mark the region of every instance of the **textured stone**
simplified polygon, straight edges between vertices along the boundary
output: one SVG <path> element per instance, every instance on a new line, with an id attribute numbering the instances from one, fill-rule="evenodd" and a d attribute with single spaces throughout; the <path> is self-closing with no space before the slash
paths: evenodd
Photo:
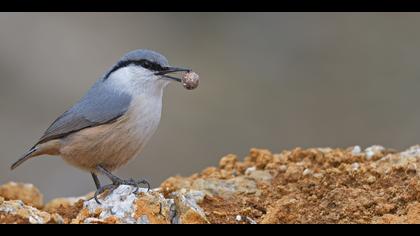
<path id="1" fill-rule="evenodd" d="M 43 196 L 40 192 L 34 185 L 30 184 L 17 183 L 13 182 L 8 183 L 0 186 L 0 196 L 7 200 L 20 200 L 26 204 L 29 205 L 33 206 L 37 208 L 41 208 L 43 205 Z"/>
<path id="2" fill-rule="evenodd" d="M 137 193 L 134 193 L 135 187 L 123 185 L 109 193 L 105 193 L 100 196 L 100 205 L 93 199 L 85 202 L 83 208 L 72 223 L 104 224 L 109 223 L 138 224 L 159 224 L 182 223 L 206 223 L 205 215 L 202 209 L 198 206 L 196 200 L 199 196 L 196 191 L 184 195 L 176 192 L 172 194 L 172 198 L 165 198 L 162 193 L 153 190 L 148 192 L 147 189 L 140 188 Z"/>
<path id="3" fill-rule="evenodd" d="M 20 200 L 11 200 L 9 201 L 3 201 L 0 205 L 0 223 L 11 223 L 10 220 L 11 218 L 16 220 L 21 223 L 38 224 L 44 224 L 50 222 L 51 216 L 48 212 L 41 211 L 31 206 L 27 206 Z"/>

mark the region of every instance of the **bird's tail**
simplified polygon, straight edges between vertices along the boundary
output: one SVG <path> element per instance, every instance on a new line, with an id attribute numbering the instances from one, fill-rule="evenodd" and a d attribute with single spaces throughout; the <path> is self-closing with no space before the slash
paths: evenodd
<path id="1" fill-rule="evenodd" d="M 36 147 L 31 148 L 28 152 L 17 161 L 13 164 L 12 163 L 11 170 L 12 170 L 16 168 L 22 164 L 22 163 L 35 156 L 36 155 L 34 155 L 37 150 L 38 150 L 38 146 L 34 146 Z"/>

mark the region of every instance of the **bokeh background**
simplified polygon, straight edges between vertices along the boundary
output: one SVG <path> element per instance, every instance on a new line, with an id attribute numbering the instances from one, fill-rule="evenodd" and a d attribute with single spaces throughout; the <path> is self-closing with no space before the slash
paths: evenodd
<path id="1" fill-rule="evenodd" d="M 296 147 L 347 147 L 358 144 L 364 148 L 374 144 L 380 144 L 391 148 L 402 149 L 420 142 L 420 26 L 420 14 L 411 13 L 130 13 L 0 13 L 0 182 L 14 181 L 31 182 L 40 188 L 47 198 L 82 195 L 95 189 L 90 175 L 65 164 L 61 159 L 52 157 L 33 159 L 11 173 L 9 166 L 35 142 L 54 119 L 77 101 L 98 78 L 126 52 L 139 48 L 148 48 L 163 53 L 173 65 L 192 67 L 201 77 L 200 88 L 189 92 L 177 84 L 168 85 L 164 98 L 164 108 L 160 127 L 141 156 L 116 173 L 123 177 L 146 177 L 155 187 L 166 178 L 177 174 L 188 175 L 210 165 L 217 165 L 220 156 L 233 152 L 243 158 L 251 147 L 268 148 L 275 152 Z"/>

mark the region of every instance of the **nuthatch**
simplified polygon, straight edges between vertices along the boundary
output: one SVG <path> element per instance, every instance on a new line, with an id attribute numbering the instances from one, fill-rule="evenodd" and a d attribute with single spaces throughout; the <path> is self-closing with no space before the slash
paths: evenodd
<path id="1" fill-rule="evenodd" d="M 178 72 L 194 73 L 189 69 L 174 67 L 170 66 L 167 59 L 163 56 L 153 51 L 144 49 L 132 51 L 126 54 L 101 78 L 94 84 L 82 99 L 56 119 L 39 140 L 27 153 L 10 167 L 14 169 L 30 158 L 42 155 L 55 155 L 60 156 L 69 164 L 90 172 L 94 180 L 97 190 L 95 197 L 106 189 L 113 189 L 117 186 L 123 184 L 133 185 L 146 184 L 150 187 L 146 181 L 124 180 L 110 173 L 125 164 L 130 160 L 139 155 L 142 150 L 157 128 L 161 117 L 163 88 L 171 81 L 182 82 L 179 78 L 167 74 Z M 103 174 L 111 180 L 113 183 L 102 187 L 96 174 Z"/>

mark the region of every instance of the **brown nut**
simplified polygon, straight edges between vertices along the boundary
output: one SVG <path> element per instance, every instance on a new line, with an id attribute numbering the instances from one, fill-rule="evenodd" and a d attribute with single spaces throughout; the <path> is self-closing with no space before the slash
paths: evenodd
<path id="1" fill-rule="evenodd" d="M 192 72 L 185 73 L 182 77 L 182 83 L 183 87 L 189 90 L 191 90 L 197 88 L 199 84 L 199 76 L 197 73 L 190 71 Z"/>

